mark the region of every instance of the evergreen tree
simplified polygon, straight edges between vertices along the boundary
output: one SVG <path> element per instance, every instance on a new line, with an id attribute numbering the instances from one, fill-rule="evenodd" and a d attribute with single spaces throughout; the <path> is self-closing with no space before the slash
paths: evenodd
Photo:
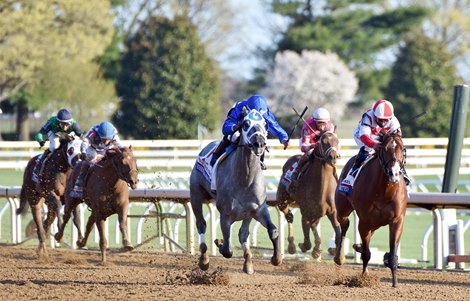
<path id="1" fill-rule="evenodd" d="M 300 53 L 303 50 L 316 50 L 324 53 L 329 52 L 337 53 L 359 77 L 359 94 L 363 102 L 381 98 L 380 90 L 388 84 L 390 70 L 390 66 L 377 64 L 378 57 L 402 40 L 403 34 L 421 23 L 422 19 L 429 13 L 426 9 L 417 6 L 403 7 L 391 10 L 384 9 L 379 5 L 380 1 L 356 1 L 334 0 L 315 3 L 308 1 L 274 1 L 273 9 L 281 14 L 289 17 L 292 21 L 283 37 L 278 44 L 278 51 L 292 50 Z"/>
<path id="2" fill-rule="evenodd" d="M 218 77 L 212 61 L 207 57 L 205 50 L 197 35 L 195 26 L 185 17 L 177 16 L 173 21 L 163 17 L 154 17 L 147 19 L 133 36 L 126 42 L 127 50 L 122 59 L 122 69 L 117 83 L 118 93 L 122 99 L 121 107 L 115 115 L 114 120 L 121 133 L 125 136 L 140 139 L 188 139 L 197 137 L 197 128 L 200 124 L 210 129 L 214 128 L 220 116 L 218 93 Z"/>
<path id="3" fill-rule="evenodd" d="M 385 97 L 394 104 L 395 112 L 401 123 L 402 130 L 405 137 L 446 137 L 449 133 L 453 96 L 453 88 L 459 81 L 455 68 L 451 61 L 452 59 L 442 44 L 421 34 L 410 35 L 401 51 L 393 68 L 391 81 L 385 91 Z M 419 118 L 413 118 L 426 110 L 427 114 Z"/>

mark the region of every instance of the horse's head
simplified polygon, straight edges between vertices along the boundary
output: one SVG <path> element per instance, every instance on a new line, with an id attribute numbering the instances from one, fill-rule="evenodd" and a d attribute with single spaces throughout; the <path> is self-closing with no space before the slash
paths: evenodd
<path id="1" fill-rule="evenodd" d="M 67 160 L 70 167 L 74 167 L 78 161 L 80 157 L 81 151 L 80 153 L 80 148 L 82 141 L 78 139 L 76 139 L 67 142 L 66 155 L 67 153 Z"/>
<path id="2" fill-rule="evenodd" d="M 325 161 L 330 165 L 335 166 L 336 162 L 340 157 L 339 150 L 339 140 L 337 136 L 334 132 L 330 131 L 323 131 L 317 145 L 314 150 L 314 155 L 315 157 Z"/>
<path id="3" fill-rule="evenodd" d="M 394 183 L 398 183 L 402 174 L 405 163 L 406 156 L 405 152 L 406 152 L 404 145 L 400 136 L 395 134 L 390 135 L 386 135 L 382 137 L 382 141 L 381 146 L 378 151 L 378 156 L 383 170 L 388 177 L 390 181 Z"/>
<path id="4" fill-rule="evenodd" d="M 241 136 L 240 140 L 239 145 L 244 146 L 250 147 L 257 156 L 262 155 L 266 148 L 267 133 L 265 120 L 259 112 L 255 110 L 251 110 L 245 117 L 242 124 L 241 129 Z"/>
<path id="5" fill-rule="evenodd" d="M 119 178 L 126 182 L 132 189 L 136 189 L 139 181 L 138 178 L 138 169 L 135 157 L 132 150 L 132 146 L 128 147 L 130 148 L 125 147 L 119 150 L 114 150 L 112 157 L 112 162 L 117 172 Z"/>

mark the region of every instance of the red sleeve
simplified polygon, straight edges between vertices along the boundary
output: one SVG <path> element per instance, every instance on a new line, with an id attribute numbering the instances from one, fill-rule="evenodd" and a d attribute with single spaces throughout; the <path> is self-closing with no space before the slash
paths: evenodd
<path id="1" fill-rule="evenodd" d="M 360 140 L 366 145 L 372 149 L 375 144 L 375 143 L 368 135 L 364 134 L 365 135 L 360 136 Z"/>

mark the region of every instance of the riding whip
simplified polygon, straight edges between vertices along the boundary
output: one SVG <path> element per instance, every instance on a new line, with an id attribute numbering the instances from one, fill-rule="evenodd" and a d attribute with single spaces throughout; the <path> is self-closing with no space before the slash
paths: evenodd
<path id="1" fill-rule="evenodd" d="M 303 116 L 307 110 L 308 109 L 307 105 L 302 112 L 300 115 L 293 106 L 292 108 L 294 111 L 299 117 L 299 118 L 296 123 L 289 135 L 288 138 L 288 142 L 290 139 L 290 138 L 292 135 L 297 126 L 301 119 L 303 120 Z M 287 147 L 288 146 L 284 146 L 284 151 Z"/>
<path id="2" fill-rule="evenodd" d="M 298 116 L 299 116 L 299 120 L 301 119 L 308 127 L 313 133 L 315 131 L 312 128 L 306 121 L 303 117 L 303 115 L 305 111 L 305 109 L 301 116 L 299 113 L 294 109 L 296 108 L 293 108 L 293 109 Z"/>

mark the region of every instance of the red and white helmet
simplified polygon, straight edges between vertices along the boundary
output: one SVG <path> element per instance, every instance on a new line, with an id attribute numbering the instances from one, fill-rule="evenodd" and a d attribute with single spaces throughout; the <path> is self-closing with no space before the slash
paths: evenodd
<path id="1" fill-rule="evenodd" d="M 329 111 L 324 108 L 317 108 L 313 113 L 312 117 L 313 117 L 315 121 L 322 122 L 326 122 L 330 121 L 330 115 Z"/>
<path id="2" fill-rule="evenodd" d="M 387 100 L 379 100 L 374 104 L 373 108 L 373 112 L 376 119 L 381 119 L 390 120 L 394 115 L 394 109 L 392 104 Z"/>

